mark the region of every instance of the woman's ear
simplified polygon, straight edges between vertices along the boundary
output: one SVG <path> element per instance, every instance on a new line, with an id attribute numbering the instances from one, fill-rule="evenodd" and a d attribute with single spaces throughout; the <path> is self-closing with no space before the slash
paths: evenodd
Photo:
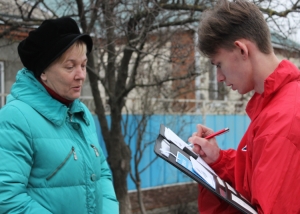
<path id="1" fill-rule="evenodd" d="M 235 46 L 238 48 L 243 59 L 247 59 L 249 55 L 249 50 L 246 44 L 243 42 L 239 40 L 238 40 L 234 42 Z"/>
<path id="2" fill-rule="evenodd" d="M 45 73 L 46 72 L 42 72 L 40 76 L 40 77 L 42 81 L 47 82 L 47 77 Z"/>

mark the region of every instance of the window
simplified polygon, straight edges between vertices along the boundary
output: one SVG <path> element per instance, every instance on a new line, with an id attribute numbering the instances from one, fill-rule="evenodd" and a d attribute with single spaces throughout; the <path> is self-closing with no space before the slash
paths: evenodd
<path id="1" fill-rule="evenodd" d="M 5 101 L 5 90 L 4 83 L 5 85 L 4 76 L 4 63 L 0 61 L 0 108 L 4 105 Z"/>

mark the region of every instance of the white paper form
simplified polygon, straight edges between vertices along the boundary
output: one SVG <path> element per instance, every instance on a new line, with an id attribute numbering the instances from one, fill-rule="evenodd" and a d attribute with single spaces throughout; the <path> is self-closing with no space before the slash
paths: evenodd
<path id="1" fill-rule="evenodd" d="M 169 128 L 165 127 L 165 132 L 164 134 L 167 139 L 171 141 L 177 146 L 181 149 L 183 150 L 183 148 L 188 146 L 189 145 L 185 142 L 179 137 L 171 130 Z"/>
<path id="2" fill-rule="evenodd" d="M 190 156 L 190 160 L 192 164 L 193 168 L 194 171 L 204 180 L 212 187 L 215 189 L 216 189 L 216 185 L 213 175 L 202 165 L 193 158 L 191 157 Z"/>
<path id="3" fill-rule="evenodd" d="M 232 200 L 236 203 L 248 210 L 250 212 L 254 214 L 257 214 L 257 212 L 250 206 L 238 197 L 236 195 L 232 194 L 231 197 L 232 195 Z"/>
<path id="4" fill-rule="evenodd" d="M 193 150 L 192 147 L 188 146 L 190 145 L 188 144 L 179 137 L 171 130 L 165 126 L 164 133 L 165 138 L 172 142 L 178 147 L 182 150 L 189 154 L 187 155 L 193 156 L 196 160 L 198 156 Z"/>
<path id="5" fill-rule="evenodd" d="M 160 148 L 161 153 L 167 157 L 169 157 L 170 153 L 170 146 L 169 142 L 164 139 L 163 139 L 161 143 L 161 150 Z"/>
<path id="6" fill-rule="evenodd" d="M 234 193 L 237 194 L 235 189 L 232 187 L 226 182 L 226 185 L 229 190 Z"/>
<path id="7" fill-rule="evenodd" d="M 211 169 L 211 167 L 200 157 L 197 158 L 197 162 L 198 162 L 208 170 L 212 173 L 217 176 L 217 174 L 213 171 L 215 170 Z"/>
<path id="8" fill-rule="evenodd" d="M 181 149 L 183 150 L 185 146 L 186 147 L 189 149 L 192 150 L 186 142 L 184 141 L 179 137 L 170 129 L 166 127 L 165 128 L 165 133 L 164 133 L 166 138 L 171 141 Z M 216 174 L 213 169 L 211 169 L 209 165 L 200 157 L 198 157 L 197 160 L 202 166 L 206 167 L 209 171 L 215 175 L 217 175 Z"/>

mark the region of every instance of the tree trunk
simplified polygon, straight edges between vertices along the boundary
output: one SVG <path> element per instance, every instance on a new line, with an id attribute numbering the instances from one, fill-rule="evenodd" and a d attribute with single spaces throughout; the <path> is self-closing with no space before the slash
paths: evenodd
<path id="1" fill-rule="evenodd" d="M 107 160 L 109 165 L 112 172 L 113 179 L 113 183 L 116 194 L 119 204 L 120 214 L 132 214 L 131 205 L 127 187 L 127 177 L 130 170 L 131 151 L 124 141 L 124 137 L 122 133 L 121 122 L 122 115 L 120 110 L 113 105 L 111 107 L 111 130 L 109 130 L 108 122 L 107 122 L 102 100 L 101 101 L 100 92 L 98 86 L 98 81 L 97 76 L 92 70 L 88 69 L 88 74 L 91 88 L 96 108 L 95 113 L 97 114 L 100 125 L 103 138 L 105 142 L 106 147 L 108 154 Z M 93 67 L 94 62 L 94 58 L 90 54 L 88 62 L 89 67 Z"/>
<path id="2" fill-rule="evenodd" d="M 128 147 L 123 140 L 124 138 L 121 132 L 116 131 L 112 130 L 111 133 L 111 147 L 109 152 L 108 161 L 112 171 L 113 177 L 113 181 L 117 197 L 119 201 L 120 209 L 120 214 L 132 214 L 130 199 L 128 194 L 127 183 L 127 179 L 130 168 L 131 151 Z"/>
<path id="3" fill-rule="evenodd" d="M 111 122 L 110 139 L 108 149 L 108 162 L 111 168 L 114 180 L 113 181 L 117 197 L 119 201 L 120 209 L 120 214 L 130 214 L 132 213 L 131 209 L 131 205 L 128 193 L 127 184 L 127 178 L 130 171 L 131 150 L 130 150 L 129 146 L 125 143 L 123 134 L 122 133 L 122 115 L 121 110 L 123 105 L 121 104 L 122 100 L 120 103 L 110 103 L 111 109 Z"/>
<path id="4" fill-rule="evenodd" d="M 139 203 L 141 213 L 144 214 L 148 213 L 147 212 L 144 204 L 143 198 L 143 194 L 142 192 L 140 182 L 137 189 L 138 204 Z"/>

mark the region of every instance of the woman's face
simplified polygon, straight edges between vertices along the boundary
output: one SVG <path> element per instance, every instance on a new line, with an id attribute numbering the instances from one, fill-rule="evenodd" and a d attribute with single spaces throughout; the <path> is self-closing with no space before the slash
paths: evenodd
<path id="1" fill-rule="evenodd" d="M 86 49 L 85 45 L 77 46 L 79 45 L 75 44 L 69 48 L 61 57 L 53 62 L 41 75 L 41 79 L 44 83 L 46 85 L 59 95 L 64 98 L 68 100 L 72 101 L 80 97 L 82 86 L 86 77 L 86 63 L 87 65 Z"/>

